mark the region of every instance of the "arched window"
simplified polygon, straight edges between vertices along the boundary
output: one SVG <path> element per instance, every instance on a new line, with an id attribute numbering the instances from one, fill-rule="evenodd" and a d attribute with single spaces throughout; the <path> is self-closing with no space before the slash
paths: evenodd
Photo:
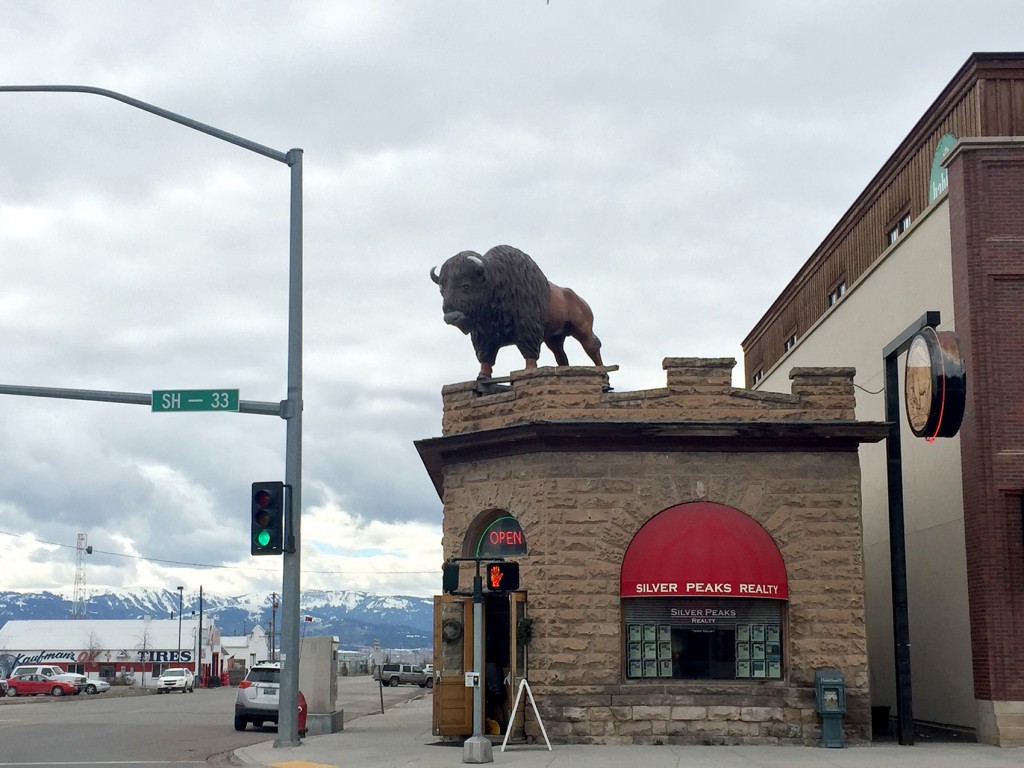
<path id="1" fill-rule="evenodd" d="M 635 535 L 623 559 L 620 581 L 624 626 L 624 671 L 628 679 L 778 679 L 784 675 L 783 639 L 784 609 L 789 593 L 784 561 L 772 537 L 752 518 L 733 508 L 708 501 L 676 505 L 652 517 Z"/>

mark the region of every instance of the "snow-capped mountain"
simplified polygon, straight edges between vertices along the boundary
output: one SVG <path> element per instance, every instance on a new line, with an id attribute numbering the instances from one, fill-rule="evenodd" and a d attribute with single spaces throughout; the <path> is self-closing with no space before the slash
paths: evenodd
<path id="1" fill-rule="evenodd" d="M 426 648 L 432 645 L 433 623 L 433 603 L 431 598 L 396 596 L 379 596 L 361 592 L 311 590 L 302 592 L 299 612 L 302 617 L 311 617 L 312 621 L 301 621 L 300 631 L 309 635 L 337 635 L 342 649 L 361 649 L 371 647 L 376 639 L 385 648 Z M 156 618 L 172 618 L 178 615 L 179 591 L 140 587 L 131 589 L 113 588 L 92 588 L 87 590 L 86 616 L 91 619 L 128 619 L 149 616 Z M 202 609 L 204 620 L 212 619 L 224 635 L 244 635 L 258 623 L 268 631 L 275 613 L 272 594 L 219 595 L 204 591 Z M 72 589 L 32 593 L 0 591 L 0 628 L 10 619 L 27 620 L 71 618 L 74 600 Z M 184 616 L 199 615 L 199 594 L 184 594 L 181 610 Z M 282 616 L 279 595 L 275 621 L 279 632 Z"/>

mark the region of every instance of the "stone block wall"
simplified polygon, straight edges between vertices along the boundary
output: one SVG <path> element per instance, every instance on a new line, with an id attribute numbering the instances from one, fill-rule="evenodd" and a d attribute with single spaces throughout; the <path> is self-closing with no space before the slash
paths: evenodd
<path id="1" fill-rule="evenodd" d="M 528 613 L 535 621 L 528 676 L 550 738 L 573 743 L 815 744 L 820 736 L 820 722 L 814 708 L 814 672 L 823 667 L 842 669 L 847 681 L 846 737 L 852 742 L 870 740 L 870 703 L 864 618 L 859 466 L 855 441 L 847 437 L 835 446 L 822 436 L 821 426 L 853 422 L 852 369 L 807 369 L 794 371 L 791 395 L 752 393 L 729 386 L 733 360 L 667 359 L 668 388 L 643 392 L 603 392 L 607 371 L 595 368 L 544 369 L 512 375 L 511 391 L 480 396 L 472 382 L 444 388 L 444 435 L 465 437 L 474 433 L 493 443 L 493 431 L 514 425 L 556 423 L 673 424 L 678 430 L 697 429 L 680 443 L 653 440 L 646 448 L 632 435 L 619 447 L 613 433 L 546 446 L 543 440 L 474 452 L 471 441 L 442 459 L 445 556 L 462 556 L 467 532 L 479 514 L 502 508 L 516 517 L 526 533 L 530 555 L 520 558 L 521 584 L 528 592 Z M 737 508 L 759 522 L 774 539 L 787 566 L 790 597 L 783 617 L 783 679 L 747 681 L 626 680 L 623 668 L 625 642 L 619 583 L 622 559 L 634 535 L 652 516 L 671 506 L 691 501 L 711 501 Z M 760 441 L 736 426 L 792 422 L 817 436 L 815 440 L 775 443 L 770 429 Z M 730 424 L 735 446 L 716 438 L 713 449 L 701 449 L 710 424 Z M 535 722 L 528 716 L 527 733 L 539 737 Z"/>

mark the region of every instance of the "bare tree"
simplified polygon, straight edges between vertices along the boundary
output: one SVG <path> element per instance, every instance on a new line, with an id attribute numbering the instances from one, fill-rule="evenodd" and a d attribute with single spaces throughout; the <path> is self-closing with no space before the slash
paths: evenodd
<path id="1" fill-rule="evenodd" d="M 152 648 L 152 636 L 151 632 L 150 619 L 147 617 L 144 622 L 144 627 L 141 635 L 137 636 L 138 642 L 135 649 L 139 651 L 139 658 L 142 663 L 141 680 L 141 685 L 145 687 L 145 668 L 147 651 Z"/>

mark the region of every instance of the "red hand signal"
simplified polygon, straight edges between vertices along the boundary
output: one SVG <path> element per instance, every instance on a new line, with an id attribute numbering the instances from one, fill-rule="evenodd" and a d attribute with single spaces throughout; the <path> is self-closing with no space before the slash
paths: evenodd
<path id="1" fill-rule="evenodd" d="M 501 567 L 498 565 L 494 564 L 490 566 L 488 575 L 489 585 L 490 589 L 499 589 L 503 574 Z"/>

